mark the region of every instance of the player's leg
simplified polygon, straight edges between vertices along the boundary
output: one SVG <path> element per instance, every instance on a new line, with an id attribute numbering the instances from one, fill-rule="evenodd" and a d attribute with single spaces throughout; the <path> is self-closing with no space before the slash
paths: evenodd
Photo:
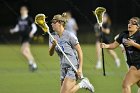
<path id="1" fill-rule="evenodd" d="M 94 92 L 94 88 L 87 78 L 83 78 L 80 83 L 76 85 L 70 90 L 72 92 L 70 93 L 75 93 L 78 89 L 83 88 L 87 89 L 92 93 Z"/>
<path id="2" fill-rule="evenodd" d="M 33 70 L 37 69 L 37 65 L 36 64 L 33 56 L 30 50 L 30 46 L 29 42 L 24 42 L 23 44 L 22 42 L 21 51 L 22 53 L 28 61 L 30 66 L 31 66 L 31 70 Z"/>
<path id="3" fill-rule="evenodd" d="M 109 53 L 113 58 L 114 59 L 117 66 L 118 67 L 120 67 L 120 60 L 117 55 L 115 51 L 113 50 L 108 50 Z"/>
<path id="4" fill-rule="evenodd" d="M 76 85 L 76 80 L 66 77 L 63 82 L 62 86 L 61 87 L 60 93 L 75 93 L 73 91 L 69 91 Z M 77 88 L 78 90 L 78 87 Z"/>
<path id="5" fill-rule="evenodd" d="M 97 59 L 96 68 L 98 69 L 102 68 L 101 56 L 101 52 L 100 43 L 98 40 L 96 43 L 96 51 Z"/>
<path id="6" fill-rule="evenodd" d="M 60 93 L 73 93 L 69 91 L 71 90 L 69 89 L 72 89 L 76 84 L 76 78 L 77 80 L 76 73 L 71 69 L 73 68 L 61 68 L 61 86 Z"/>
<path id="7" fill-rule="evenodd" d="M 137 83 L 140 79 L 140 71 L 135 68 L 137 67 L 131 66 L 124 79 L 123 82 L 122 89 L 123 87 L 123 93 L 131 93 L 131 86 Z"/>
<path id="8" fill-rule="evenodd" d="M 60 93 L 74 93 L 80 89 L 81 88 L 87 88 L 89 91 L 94 92 L 94 88 L 93 88 L 92 84 L 90 84 L 89 80 L 86 78 L 82 79 L 80 83 L 78 84 L 76 84 L 76 81 L 77 77 L 75 71 L 72 70 L 72 68 L 69 68 L 66 72 L 65 70 L 66 74 L 65 72 L 65 77 L 61 87 Z"/>
<path id="9" fill-rule="evenodd" d="M 89 90 L 89 91 L 93 93 L 94 91 L 94 86 L 93 88 L 92 84 L 90 84 L 89 80 L 86 78 L 85 78 L 82 80 L 81 81 L 79 84 L 76 84 L 76 80 L 72 79 L 66 77 L 64 80 L 63 84 L 61 88 L 61 92 L 59 93 L 75 93 L 81 88 L 85 88 Z"/>

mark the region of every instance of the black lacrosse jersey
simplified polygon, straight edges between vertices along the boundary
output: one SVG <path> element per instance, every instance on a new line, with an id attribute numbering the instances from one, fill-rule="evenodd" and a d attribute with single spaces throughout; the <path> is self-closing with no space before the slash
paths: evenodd
<path id="1" fill-rule="evenodd" d="M 22 37 L 28 37 L 30 32 L 31 32 L 32 26 L 31 28 L 32 23 L 34 23 L 33 19 L 29 16 L 28 17 L 24 19 L 20 18 L 22 17 L 18 18 L 18 20 L 19 32 Z"/>
<path id="2" fill-rule="evenodd" d="M 111 38 L 110 34 L 106 34 L 106 33 L 100 31 L 99 24 L 97 22 L 94 26 L 95 35 L 96 37 L 96 41 L 100 41 L 101 36 L 102 34 L 102 36 L 103 41 L 101 42 L 108 44 L 112 43 L 111 42 Z M 108 28 L 109 30 L 111 28 L 111 24 L 110 24 L 106 22 L 105 21 L 102 25 L 103 28 L 106 29 Z"/>
<path id="3" fill-rule="evenodd" d="M 116 40 L 119 44 L 123 44 L 124 48 L 125 47 L 127 58 L 127 62 L 129 66 L 137 66 L 135 67 L 139 66 L 140 68 L 140 49 L 138 49 L 132 46 L 126 47 L 126 45 L 124 45 L 125 41 L 129 38 L 133 40 L 135 40 L 133 41 L 139 44 L 140 44 L 140 31 L 135 32 L 133 35 L 129 36 L 129 32 L 127 31 L 123 31 L 125 32 L 120 33 L 118 38 Z"/>

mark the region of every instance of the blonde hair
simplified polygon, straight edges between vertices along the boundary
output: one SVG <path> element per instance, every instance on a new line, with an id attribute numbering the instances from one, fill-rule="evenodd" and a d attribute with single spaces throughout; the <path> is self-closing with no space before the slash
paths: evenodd
<path id="1" fill-rule="evenodd" d="M 56 20 L 63 25 L 64 28 L 67 22 L 66 13 L 61 14 L 63 15 L 57 14 L 56 16 L 55 14 L 52 20 Z"/>

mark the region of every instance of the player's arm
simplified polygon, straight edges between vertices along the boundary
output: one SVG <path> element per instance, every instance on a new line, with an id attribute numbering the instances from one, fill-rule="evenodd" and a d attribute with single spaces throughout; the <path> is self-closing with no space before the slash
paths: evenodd
<path id="1" fill-rule="evenodd" d="M 133 42 L 135 41 L 129 38 L 128 39 L 125 43 L 125 45 L 129 47 L 130 46 L 132 46 L 138 49 L 140 49 L 140 44 L 139 44 L 135 42 Z"/>
<path id="2" fill-rule="evenodd" d="M 108 44 L 102 43 L 100 44 L 101 48 L 113 49 L 117 48 L 120 44 L 116 41 L 112 42 L 114 43 Z"/>
<path id="3" fill-rule="evenodd" d="M 37 30 L 37 26 L 35 24 L 33 19 L 31 18 L 33 17 L 29 17 L 29 20 L 28 20 L 31 27 L 31 32 L 30 30 L 29 37 L 32 38 L 33 37 Z"/>
<path id="4" fill-rule="evenodd" d="M 37 30 L 37 28 L 35 24 L 33 22 L 31 25 L 32 28 L 30 34 L 28 35 L 32 38 Z"/>
<path id="5" fill-rule="evenodd" d="M 140 44 L 139 44 L 135 42 L 135 43 L 132 45 L 138 49 L 140 49 Z"/>
<path id="6" fill-rule="evenodd" d="M 10 29 L 10 33 L 12 34 L 19 31 L 19 25 L 18 24 L 12 29 Z"/>
<path id="7" fill-rule="evenodd" d="M 57 42 L 58 41 L 54 40 L 50 48 L 49 49 L 49 55 L 52 56 L 53 56 L 55 48 Z"/>
<path id="8" fill-rule="evenodd" d="M 74 46 L 77 52 L 79 60 L 79 65 L 78 72 L 77 73 L 79 77 L 82 75 L 82 71 L 83 61 L 83 54 L 80 44 L 79 43 Z"/>
<path id="9" fill-rule="evenodd" d="M 69 34 L 70 36 L 70 43 L 72 44 L 72 48 L 73 46 L 76 50 L 78 55 L 79 63 L 79 68 L 77 70 L 77 74 L 79 78 L 82 76 L 82 72 L 83 60 L 83 53 L 80 45 L 78 41 L 78 39 L 75 35 L 71 34 Z"/>

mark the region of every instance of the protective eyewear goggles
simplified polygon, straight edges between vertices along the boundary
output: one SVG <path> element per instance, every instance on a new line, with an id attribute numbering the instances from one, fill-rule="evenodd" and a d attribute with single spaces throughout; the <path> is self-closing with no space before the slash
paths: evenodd
<path id="1" fill-rule="evenodd" d="M 138 22 L 135 20 L 130 20 L 129 19 L 128 24 L 135 25 L 139 26 Z"/>

